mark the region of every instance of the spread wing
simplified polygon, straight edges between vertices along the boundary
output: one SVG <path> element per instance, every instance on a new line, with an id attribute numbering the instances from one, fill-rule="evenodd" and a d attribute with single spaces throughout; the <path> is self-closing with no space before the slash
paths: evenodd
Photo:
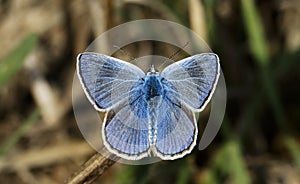
<path id="1" fill-rule="evenodd" d="M 200 54 L 189 57 L 168 66 L 162 71 L 161 76 L 165 79 L 161 82 L 163 82 L 165 86 L 168 86 L 165 91 L 167 98 L 171 98 L 172 102 L 177 103 L 179 106 L 181 102 L 194 111 L 202 111 L 209 101 L 215 89 L 219 75 L 219 60 L 217 55 L 212 53 L 203 53 L 205 54 Z"/>
<path id="2" fill-rule="evenodd" d="M 86 52 L 79 55 L 77 59 L 77 71 L 80 81 L 84 88 L 85 93 L 89 100 L 94 106 L 96 110 L 103 111 L 110 109 L 116 106 L 122 102 L 128 100 L 130 91 L 137 82 L 142 82 L 140 79 L 146 75 L 142 70 L 135 66 L 131 64 L 115 58 L 100 54 Z"/>
<path id="3" fill-rule="evenodd" d="M 160 157 L 161 159 L 166 160 L 172 160 L 183 157 L 191 152 L 196 143 L 197 131 L 197 127 L 194 114 L 192 111 L 187 109 L 172 102 L 167 98 L 163 98 L 163 99 L 159 108 L 159 111 L 157 119 L 157 130 L 156 145 L 155 143 L 156 149 L 156 155 Z"/>
<path id="4" fill-rule="evenodd" d="M 148 128 L 148 123 L 147 104 L 143 97 L 143 85 L 144 81 L 142 79 L 145 75 L 143 71 L 137 67 L 131 64 L 115 58 L 95 53 L 87 53 L 79 54 L 77 62 L 77 70 L 79 78 L 84 88 L 85 93 L 90 101 L 98 111 L 107 111 L 102 128 L 102 135 L 105 146 L 112 152 L 119 156 L 132 160 L 140 159 L 147 156 L 147 150 L 149 149 Z"/>
<path id="5" fill-rule="evenodd" d="M 131 160 L 137 160 L 142 158 L 148 156 L 148 150 L 150 146 L 148 130 L 148 112 L 147 114 L 148 105 L 144 97 L 142 90 L 142 85 L 138 85 L 133 88 L 136 90 L 131 90 L 129 100 L 108 112 L 104 121 L 102 132 L 102 134 L 105 146 L 113 153 L 123 158 Z"/>
<path id="6" fill-rule="evenodd" d="M 196 139 L 198 131 L 195 117 L 193 111 L 202 111 L 210 99 L 214 91 L 219 75 L 219 60 L 216 54 L 201 54 L 192 56 L 175 63 L 165 68 L 161 74 L 164 92 L 157 119 L 158 126 L 157 130 L 156 147 L 156 154 L 163 159 L 175 159 L 180 158 L 191 152 L 196 143 Z"/>

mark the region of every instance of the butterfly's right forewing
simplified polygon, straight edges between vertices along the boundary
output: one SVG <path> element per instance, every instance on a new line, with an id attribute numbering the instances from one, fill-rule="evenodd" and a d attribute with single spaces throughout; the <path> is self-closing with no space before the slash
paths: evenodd
<path id="1" fill-rule="evenodd" d="M 77 70 L 79 78 L 84 88 L 86 94 L 91 102 L 97 110 L 105 110 L 116 106 L 125 100 L 128 100 L 130 91 L 139 79 L 141 79 L 145 75 L 143 71 L 137 67 L 131 64 L 125 62 L 121 60 L 101 54 L 93 53 L 86 52 L 79 55 L 77 61 Z"/>

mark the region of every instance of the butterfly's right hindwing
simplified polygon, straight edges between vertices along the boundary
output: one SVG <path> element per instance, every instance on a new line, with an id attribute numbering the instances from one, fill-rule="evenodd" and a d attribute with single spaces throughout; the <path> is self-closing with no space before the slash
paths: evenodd
<path id="1" fill-rule="evenodd" d="M 142 158 L 148 156 L 148 151 L 150 144 L 148 134 L 148 124 L 147 105 L 144 101 L 142 96 L 138 96 L 131 98 L 135 101 L 130 101 L 117 107 L 116 112 L 113 116 L 106 115 L 106 119 L 103 127 L 102 134 L 105 146 L 113 153 L 123 158 L 131 160 L 137 160 Z"/>

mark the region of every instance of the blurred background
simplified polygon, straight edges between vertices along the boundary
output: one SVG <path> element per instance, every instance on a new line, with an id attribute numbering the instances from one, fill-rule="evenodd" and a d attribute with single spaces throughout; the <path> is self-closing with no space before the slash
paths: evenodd
<path id="1" fill-rule="evenodd" d="M 149 18 L 165 19 L 179 23 L 193 30 L 207 42 L 215 53 L 219 55 L 227 86 L 227 105 L 225 118 L 220 131 L 211 145 L 203 151 L 195 150 L 189 155 L 175 161 L 163 161 L 149 165 L 133 166 L 116 163 L 105 172 L 95 183 L 124 184 L 145 183 L 210 184 L 218 183 L 239 184 L 257 183 L 268 184 L 300 184 L 300 97 L 299 76 L 300 64 L 300 0 L 266 0 L 262 1 L 246 0 L 83 0 L 0 0 L 0 161 L 0 183 L 28 184 L 43 183 L 50 184 L 61 183 L 96 152 L 84 140 L 77 126 L 72 109 L 72 85 L 75 68 L 76 56 L 85 50 L 88 44 L 105 31 L 112 27 L 133 20 Z M 177 48 L 166 48 L 158 43 L 142 42 L 123 49 L 134 57 L 138 57 L 155 53 L 168 58 Z M 199 122 L 200 136 L 205 126 L 204 122 Z M 208 109 L 201 114 L 204 120 L 209 114 Z"/>

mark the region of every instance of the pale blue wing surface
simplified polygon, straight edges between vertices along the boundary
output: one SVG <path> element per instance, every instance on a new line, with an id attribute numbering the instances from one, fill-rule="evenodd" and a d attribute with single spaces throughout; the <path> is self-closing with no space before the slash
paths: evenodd
<path id="1" fill-rule="evenodd" d="M 132 93 L 129 101 L 113 110 L 116 113 L 107 116 L 107 120 L 104 124 L 103 129 L 103 139 L 105 144 L 110 150 L 112 152 L 124 158 L 132 160 L 136 160 L 147 156 L 147 151 L 150 145 L 148 135 L 148 116 L 147 111 L 148 105 L 142 95 L 138 91 Z"/>
<path id="2" fill-rule="evenodd" d="M 142 82 L 140 79 L 146 75 L 142 70 L 135 66 L 131 64 L 115 58 L 100 54 L 87 52 L 79 55 L 77 61 L 77 69 L 79 78 L 84 87 L 85 92 L 91 102 L 97 110 L 104 110 L 116 106 L 123 101 L 128 100 L 129 94 L 133 87 L 138 81 Z"/>
<path id="3" fill-rule="evenodd" d="M 168 99 L 163 99 L 159 108 L 157 123 L 157 129 L 156 148 L 159 156 L 163 159 L 174 159 L 182 157 L 187 154 L 191 152 L 191 151 L 195 145 L 197 133 L 197 128 L 193 112 L 187 109 L 182 106 L 175 104 Z"/>
<path id="4" fill-rule="evenodd" d="M 205 53 L 192 56 L 170 65 L 162 71 L 161 76 L 164 78 L 163 83 L 165 87 L 165 91 L 166 97 L 170 99 L 179 106 L 181 102 L 190 108 L 195 111 L 201 111 L 205 106 L 209 100 L 215 88 L 219 75 L 219 61 L 218 56 L 212 53 Z"/>

